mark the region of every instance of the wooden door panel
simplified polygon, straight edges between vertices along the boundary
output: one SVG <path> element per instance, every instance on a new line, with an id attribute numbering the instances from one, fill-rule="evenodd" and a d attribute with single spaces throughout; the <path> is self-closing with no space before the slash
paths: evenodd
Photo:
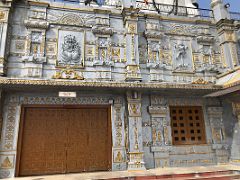
<path id="1" fill-rule="evenodd" d="M 83 108 L 71 108 L 67 109 L 61 108 L 29 107 L 25 109 L 25 115 L 24 119 L 20 159 L 19 164 L 19 176 L 49 174 L 73 172 L 91 171 L 108 170 L 110 163 L 111 144 L 109 136 L 109 121 L 108 108 L 93 108 L 89 107 Z"/>
<path id="2" fill-rule="evenodd" d="M 90 171 L 103 170 L 108 170 L 108 163 L 104 163 L 109 161 L 109 150 L 108 152 L 109 145 L 108 138 L 109 140 L 108 133 L 108 108 L 102 108 L 90 109 L 84 108 L 80 111 L 72 108 L 71 113 L 75 115 L 70 117 L 68 135 L 69 145 L 67 154 L 67 158 L 68 164 L 67 166 L 68 172 Z M 80 157 L 79 154 L 83 154 Z"/>
<path id="3" fill-rule="evenodd" d="M 65 146 L 66 142 L 66 138 L 65 121 L 61 117 L 59 112 L 61 111 L 60 109 L 34 108 L 26 108 L 25 115 L 23 131 L 23 139 L 22 144 L 20 165 L 19 174 L 23 176 L 30 175 L 36 175 L 58 173 L 66 173 L 66 152 L 65 154 L 66 148 Z"/>

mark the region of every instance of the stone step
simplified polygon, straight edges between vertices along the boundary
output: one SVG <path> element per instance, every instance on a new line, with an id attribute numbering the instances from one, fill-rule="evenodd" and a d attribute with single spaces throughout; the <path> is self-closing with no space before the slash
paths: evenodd
<path id="1" fill-rule="evenodd" d="M 144 176 L 132 177 L 114 178 L 108 180 L 171 180 L 169 179 L 174 180 L 235 180 L 239 179 L 240 180 L 240 172 L 238 171 L 214 171 L 212 172 L 206 172 L 196 173 L 178 174 L 172 174 L 162 175 Z"/>

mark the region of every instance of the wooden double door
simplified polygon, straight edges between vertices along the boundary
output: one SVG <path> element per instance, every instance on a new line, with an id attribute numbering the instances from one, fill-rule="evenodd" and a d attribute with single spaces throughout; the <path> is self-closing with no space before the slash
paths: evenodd
<path id="1" fill-rule="evenodd" d="M 27 107 L 23 108 L 22 121 L 20 131 L 18 150 L 17 176 L 40 175 L 47 174 L 70 173 L 89 171 L 98 171 L 111 169 L 111 131 L 109 107 L 94 107 L 89 106 L 85 107 L 70 108 L 56 107 Z"/>

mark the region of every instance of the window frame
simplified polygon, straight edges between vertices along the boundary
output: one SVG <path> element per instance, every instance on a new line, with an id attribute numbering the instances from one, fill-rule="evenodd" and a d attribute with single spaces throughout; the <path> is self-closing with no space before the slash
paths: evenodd
<path id="1" fill-rule="evenodd" d="M 169 107 L 170 111 L 170 117 L 171 127 L 172 141 L 173 145 L 203 145 L 207 144 L 206 137 L 205 120 L 202 106 L 171 106 Z M 179 113 L 181 109 L 182 113 Z M 174 115 L 174 110 L 176 111 Z M 191 113 L 189 112 L 192 111 Z"/>

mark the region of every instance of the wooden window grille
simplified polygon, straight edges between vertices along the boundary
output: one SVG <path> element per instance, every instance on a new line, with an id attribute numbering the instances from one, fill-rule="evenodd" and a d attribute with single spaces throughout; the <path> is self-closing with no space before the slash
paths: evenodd
<path id="1" fill-rule="evenodd" d="M 171 106 L 170 109 L 171 122 L 172 132 L 173 144 L 176 145 L 185 145 L 202 144 L 206 144 L 205 130 L 205 126 L 204 121 L 202 108 L 197 106 L 188 106 L 190 107 L 182 106 Z"/>

